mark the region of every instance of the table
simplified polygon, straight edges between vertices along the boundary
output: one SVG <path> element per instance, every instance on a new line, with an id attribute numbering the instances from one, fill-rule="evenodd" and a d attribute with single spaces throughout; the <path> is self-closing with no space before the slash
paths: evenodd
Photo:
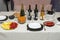
<path id="1" fill-rule="evenodd" d="M 39 31 L 33 32 L 35 31 L 31 32 L 33 31 L 28 31 L 26 26 L 27 24 L 28 23 L 34 21 L 32 22 L 37 22 L 41 23 L 45 21 L 46 20 L 42 21 L 38 19 L 37 21 L 31 20 L 33 21 L 28 21 L 27 19 L 25 24 L 20 24 L 17 26 L 19 27 L 14 30 L 3 30 L 0 26 L 0 40 L 60 40 L 60 25 L 55 25 L 54 27 L 48 28 L 50 27 L 45 27 L 46 29 L 46 31 L 42 30 L 43 31 Z M 14 12 L 0 12 L 0 15 L 8 15 L 6 16 L 11 15 L 14 13 Z M 57 12 L 55 13 L 54 22 L 57 22 L 56 18 L 60 16 L 60 12 Z M 6 21 L 13 21 L 17 22 L 17 20 L 16 19 L 12 20 L 7 19 L 9 20 Z"/>

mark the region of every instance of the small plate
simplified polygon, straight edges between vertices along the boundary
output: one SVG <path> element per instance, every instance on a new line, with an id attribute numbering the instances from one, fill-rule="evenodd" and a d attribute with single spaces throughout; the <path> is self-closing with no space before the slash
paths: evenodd
<path id="1" fill-rule="evenodd" d="M 39 31 L 43 29 L 43 25 L 42 25 L 39 23 L 30 23 L 28 24 L 27 25 L 27 29 L 31 31 Z"/>
<path id="2" fill-rule="evenodd" d="M 4 21 L 8 19 L 8 16 L 2 16 L 1 14 L 0 19 L 0 21 Z"/>
<path id="3" fill-rule="evenodd" d="M 38 29 L 36 28 L 41 28 L 41 25 L 38 23 L 30 23 L 29 26 L 29 28 Z"/>

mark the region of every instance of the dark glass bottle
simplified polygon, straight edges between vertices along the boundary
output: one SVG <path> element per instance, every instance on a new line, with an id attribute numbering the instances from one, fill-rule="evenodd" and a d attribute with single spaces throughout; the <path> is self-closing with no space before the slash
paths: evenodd
<path id="1" fill-rule="evenodd" d="M 20 16 L 25 16 L 24 7 L 24 5 L 22 3 L 21 6 Z"/>
<path id="2" fill-rule="evenodd" d="M 19 23 L 23 24 L 27 21 L 26 20 L 24 9 L 24 5 L 22 3 L 21 7 L 20 16 L 18 18 Z"/>
<path id="3" fill-rule="evenodd" d="M 35 15 L 34 20 L 38 20 L 37 16 L 38 18 L 38 14 L 37 3 L 35 6 L 34 13 Z"/>
<path id="4" fill-rule="evenodd" d="M 31 9 L 31 5 L 29 5 L 28 14 L 29 12 L 28 16 L 28 20 L 31 20 L 32 18 L 31 14 L 32 10 Z"/>

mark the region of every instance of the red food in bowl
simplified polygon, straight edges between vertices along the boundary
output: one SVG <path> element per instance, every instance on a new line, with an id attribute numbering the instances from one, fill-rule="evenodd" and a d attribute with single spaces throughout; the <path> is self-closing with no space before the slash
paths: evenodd
<path id="1" fill-rule="evenodd" d="M 54 22 L 48 21 L 47 21 L 43 23 L 45 26 L 51 27 L 55 25 Z"/>
<path id="2" fill-rule="evenodd" d="M 10 25 L 10 29 L 15 29 L 16 28 L 18 24 L 14 22 L 13 21 Z"/>

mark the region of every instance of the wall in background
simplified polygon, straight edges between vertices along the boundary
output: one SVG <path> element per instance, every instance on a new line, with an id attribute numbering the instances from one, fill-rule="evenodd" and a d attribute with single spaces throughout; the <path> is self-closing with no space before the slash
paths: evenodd
<path id="1" fill-rule="evenodd" d="M 21 5 L 20 7 L 21 3 L 25 3 L 24 4 L 25 9 L 28 9 L 28 5 L 31 4 L 32 5 L 32 9 L 36 8 L 35 7 L 35 4 L 38 4 L 38 9 L 40 10 L 41 8 L 41 4 L 44 3 L 45 5 L 45 9 L 50 9 L 51 7 L 51 5 L 49 5 L 51 0 L 14 0 L 15 7 L 13 7 L 17 10 L 20 10 Z M 0 0 L 0 11 L 6 11 L 6 7 L 3 1 L 4 0 Z M 10 9 L 10 6 L 9 7 Z"/>
<path id="2" fill-rule="evenodd" d="M 17 10 L 20 10 L 22 2 L 24 5 L 25 10 L 27 10 L 30 3 L 32 7 L 32 11 L 35 7 L 35 4 L 38 4 L 38 9 L 40 10 L 42 6 L 43 3 L 45 6 L 45 10 L 50 10 L 51 9 L 51 5 L 50 4 L 51 0 L 14 0 L 14 4 L 15 4 L 14 8 Z"/>

